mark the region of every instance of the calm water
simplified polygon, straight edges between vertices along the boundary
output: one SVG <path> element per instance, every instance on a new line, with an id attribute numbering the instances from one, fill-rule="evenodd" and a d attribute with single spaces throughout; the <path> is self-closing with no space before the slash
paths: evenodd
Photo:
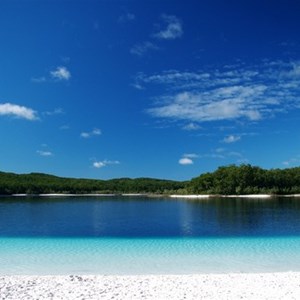
<path id="1" fill-rule="evenodd" d="M 169 199 L 93 197 L 55 198 L 0 198 L 0 274 L 158 274 L 241 272 L 300 271 L 300 199 L 290 198 L 260 199 L 223 199 L 179 200 Z"/>

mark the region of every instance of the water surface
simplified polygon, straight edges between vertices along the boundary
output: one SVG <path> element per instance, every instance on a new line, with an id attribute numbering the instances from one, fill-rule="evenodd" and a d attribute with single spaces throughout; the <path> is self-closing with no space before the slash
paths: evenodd
<path id="1" fill-rule="evenodd" d="M 254 199 L 226 199 L 222 198 L 193 200 L 186 200 L 162 198 L 94 198 L 86 197 L 62 198 L 8 198 L 0 198 L 0 274 L 115 274 L 181 274 L 204 273 L 248 272 L 300 271 L 300 201 L 294 198 Z"/>
<path id="2" fill-rule="evenodd" d="M 227 198 L 220 198 L 193 200 L 177 200 L 165 198 L 120 197 L 112 198 L 94 197 L 22 198 L 10 198 L 0 198 L 0 236 L 13 237 L 121 237 L 125 238 L 176 237 L 213 237 L 272 236 L 300 236 L 300 200 L 293 198 L 255 199 Z"/>

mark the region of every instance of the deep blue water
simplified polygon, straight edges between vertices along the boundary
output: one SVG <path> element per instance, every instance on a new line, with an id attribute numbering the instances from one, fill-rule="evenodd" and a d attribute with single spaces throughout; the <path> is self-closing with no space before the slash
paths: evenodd
<path id="1" fill-rule="evenodd" d="M 33 274 L 170 274 L 248 272 L 300 271 L 300 199 L 292 198 L 258 199 L 222 198 L 191 200 L 177 200 L 165 198 L 89 197 L 27 198 L 1 197 L 0 202 L 0 275 Z"/>
<path id="2" fill-rule="evenodd" d="M 26 197 L 22 198 L 2 197 L 0 201 L 0 236 L 5 237 L 120 237 L 128 238 L 171 237 L 237 237 L 248 236 L 300 236 L 300 199 L 292 198 L 257 199 L 225 198 L 220 198 L 193 200 L 177 200 L 165 198 L 117 197 L 73 197 L 48 198 Z"/>

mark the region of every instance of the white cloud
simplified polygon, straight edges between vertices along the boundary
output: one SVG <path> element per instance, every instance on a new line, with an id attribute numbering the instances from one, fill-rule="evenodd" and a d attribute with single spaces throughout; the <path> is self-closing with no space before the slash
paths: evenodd
<path id="1" fill-rule="evenodd" d="M 97 128 L 94 128 L 92 131 L 88 132 L 83 132 L 79 135 L 83 138 L 89 138 L 94 136 L 98 136 L 102 134 L 101 130 Z"/>
<path id="2" fill-rule="evenodd" d="M 29 120 L 36 120 L 38 119 L 37 112 L 31 109 L 32 108 L 27 108 L 27 107 L 9 103 L 3 103 L 5 104 L 0 104 L 0 115 L 14 116 L 15 117 L 24 119 Z"/>
<path id="3" fill-rule="evenodd" d="M 136 81 L 146 83 L 167 84 L 174 85 L 174 86 L 178 84 L 180 88 L 181 87 L 186 84 L 194 82 L 198 82 L 203 80 L 207 80 L 211 75 L 208 73 L 202 72 L 196 73 L 198 72 L 191 72 L 183 71 L 181 72 L 177 70 L 167 70 L 169 71 L 164 71 L 161 73 L 155 74 L 148 76 L 141 72 L 137 74 L 136 79 Z"/>
<path id="4" fill-rule="evenodd" d="M 300 78 L 300 61 L 294 61 L 296 62 L 291 62 L 291 65 L 283 71 L 281 73 L 282 76 L 285 77 L 296 78 L 294 77 Z"/>
<path id="5" fill-rule="evenodd" d="M 93 167 L 97 168 L 101 168 L 105 166 L 105 164 L 103 162 L 99 161 L 100 162 L 95 162 L 93 163 Z"/>
<path id="6" fill-rule="evenodd" d="M 300 155 L 299 155 L 295 157 L 294 157 L 283 162 L 281 163 L 284 165 L 288 167 L 292 165 L 299 165 L 300 161 Z"/>
<path id="7" fill-rule="evenodd" d="M 179 159 L 178 163 L 182 165 L 190 165 L 194 163 L 193 159 L 195 159 L 199 157 L 200 156 L 194 153 L 186 153 L 184 154 L 183 154 L 181 159 Z"/>
<path id="8" fill-rule="evenodd" d="M 64 80 L 68 81 L 71 77 L 71 73 L 70 72 L 66 67 L 61 66 L 59 67 L 58 67 L 53 71 L 50 72 L 51 76 L 55 79 L 60 80 Z"/>
<path id="9" fill-rule="evenodd" d="M 105 160 L 103 161 L 96 161 L 93 163 L 93 167 L 96 168 L 100 168 L 104 167 L 108 165 L 116 165 L 121 163 L 119 161 L 115 161 Z"/>
<path id="10" fill-rule="evenodd" d="M 178 163 L 182 165 L 189 165 L 193 164 L 193 160 L 187 157 L 182 157 L 184 158 L 179 159 Z"/>
<path id="11" fill-rule="evenodd" d="M 151 86 L 161 85 L 163 93 L 151 97 L 155 100 L 152 107 L 146 111 L 154 117 L 179 121 L 184 121 L 190 124 L 223 120 L 240 120 L 253 122 L 272 117 L 277 114 L 300 108 L 300 62 L 278 62 L 263 62 L 259 65 L 247 66 L 242 63 L 217 69 L 206 69 L 202 71 L 191 71 L 167 70 L 160 73 L 147 75 L 143 73 L 138 73 L 135 78 L 135 84 L 147 88 L 149 94 Z"/>
<path id="12" fill-rule="evenodd" d="M 195 123 L 190 123 L 182 127 L 183 130 L 192 131 L 197 130 L 202 128 L 197 124 Z"/>
<path id="13" fill-rule="evenodd" d="M 68 125 L 63 125 L 58 128 L 61 130 L 66 130 L 70 129 L 70 126 Z"/>
<path id="14" fill-rule="evenodd" d="M 176 16 L 166 15 L 162 15 L 162 19 L 164 23 L 165 28 L 157 32 L 151 36 L 153 38 L 169 40 L 175 39 L 181 37 L 183 33 L 182 24 L 180 20 Z M 136 44 L 130 49 L 130 53 L 141 57 L 151 50 L 158 50 L 160 49 L 157 45 L 150 41 L 145 41 Z M 127 21 L 131 21 L 135 19 L 135 15 L 131 14 L 127 14 L 120 17 L 119 20 L 121 22 Z M 138 88 L 142 85 L 136 83 L 132 85 Z"/>
<path id="15" fill-rule="evenodd" d="M 219 95 L 209 92 L 201 94 L 196 94 L 188 92 L 184 92 L 174 95 L 176 96 L 165 97 L 165 101 L 157 107 L 149 109 L 148 112 L 154 116 L 182 120 L 198 121 L 198 122 L 234 119 L 244 117 L 250 120 L 258 120 L 262 117 L 258 107 L 252 104 L 249 104 L 242 95 L 237 95 L 230 97 L 224 97 L 222 100 Z M 216 101 L 212 101 L 212 99 L 216 99 Z"/>
<path id="16" fill-rule="evenodd" d="M 84 138 L 89 138 L 90 137 L 90 133 L 84 132 L 83 132 L 79 135 Z"/>
<path id="17" fill-rule="evenodd" d="M 216 149 L 211 151 L 210 153 L 201 154 L 200 153 L 199 158 L 204 159 L 210 159 L 217 160 L 215 159 L 227 160 L 228 162 L 235 163 L 240 163 L 238 164 L 249 161 L 239 152 L 230 151 L 224 148 L 216 148 Z"/>
<path id="18" fill-rule="evenodd" d="M 142 56 L 146 54 L 148 51 L 153 50 L 157 50 L 159 49 L 156 45 L 151 42 L 147 41 L 144 42 L 139 44 L 134 45 L 130 50 L 130 53 L 138 56 Z"/>
<path id="19" fill-rule="evenodd" d="M 174 39 L 179 38 L 183 35 L 182 23 L 181 22 L 176 16 L 168 15 L 164 15 L 163 14 L 162 19 L 166 25 L 166 27 L 153 35 L 155 38 L 162 39 L 170 40 Z"/>
<path id="20" fill-rule="evenodd" d="M 195 158 L 199 157 L 198 156 L 197 154 L 193 153 L 186 153 L 188 154 L 184 154 L 183 157 L 188 158 L 192 158 L 190 159 Z"/>
<path id="21" fill-rule="evenodd" d="M 101 135 L 101 133 L 102 133 L 100 129 L 95 128 L 92 132 L 93 135 Z"/>
<path id="22" fill-rule="evenodd" d="M 37 153 L 41 156 L 50 157 L 48 156 L 53 156 L 53 153 L 51 151 L 47 151 L 37 150 Z"/>
<path id="23" fill-rule="evenodd" d="M 233 143 L 239 141 L 241 138 L 241 136 L 235 135 L 228 135 L 230 136 L 226 136 L 223 140 L 224 143 Z"/>
<path id="24" fill-rule="evenodd" d="M 63 109 L 59 108 L 57 108 L 52 111 L 47 111 L 43 113 L 48 116 L 59 115 L 64 114 L 64 113 Z"/>
<path id="25" fill-rule="evenodd" d="M 53 79 L 57 81 L 67 81 L 71 78 L 71 74 L 69 70 L 66 67 L 62 66 L 58 66 L 57 68 L 51 71 L 50 72 L 48 76 L 32 77 L 31 80 L 32 82 L 37 83 L 41 83 L 51 81 L 51 79 Z M 68 62 L 69 60 L 69 58 L 63 58 L 63 61 Z"/>
<path id="26" fill-rule="evenodd" d="M 143 90 L 144 88 L 141 84 L 135 83 L 130 85 L 132 86 L 138 90 Z"/>

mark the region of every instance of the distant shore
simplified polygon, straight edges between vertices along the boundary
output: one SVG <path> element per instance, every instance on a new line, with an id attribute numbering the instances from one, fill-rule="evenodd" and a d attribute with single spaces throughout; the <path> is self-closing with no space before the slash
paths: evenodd
<path id="1" fill-rule="evenodd" d="M 193 194 L 189 195 L 183 194 L 173 194 L 169 195 L 167 194 L 163 194 L 131 193 L 85 193 L 81 194 L 63 193 L 58 193 L 36 194 L 26 194 L 22 194 L 0 195 L 0 197 L 114 197 L 118 196 L 125 197 L 147 197 L 151 198 L 162 197 L 177 198 L 192 199 L 196 199 L 219 198 L 217 197 L 226 198 L 260 198 L 285 197 L 300 197 L 300 194 L 288 194 L 284 195 L 272 194 L 256 194 L 234 195 L 228 195 L 206 194 Z"/>
<path id="2" fill-rule="evenodd" d="M 281 195 L 273 194 L 255 194 L 235 195 L 217 195 L 211 194 L 205 195 L 207 194 L 203 194 L 201 195 L 169 195 L 169 197 L 174 198 L 184 198 L 188 199 L 215 198 L 221 197 L 222 198 L 258 198 L 265 199 L 263 198 L 282 197 L 300 197 L 300 194 Z"/>
<path id="3" fill-rule="evenodd" d="M 208 198 L 222 197 L 227 198 L 270 198 L 275 196 L 277 195 L 261 194 L 250 194 L 246 195 L 170 195 L 171 198 L 184 198 L 191 199 Z M 289 195 L 292 197 L 297 196 L 295 195 Z M 299 194 L 298 196 L 300 196 Z"/>
<path id="4" fill-rule="evenodd" d="M 299 299 L 300 293 L 300 272 L 286 272 L 284 273 L 254 273 L 210 274 L 188 275 L 153 275 L 131 276 L 112 276 L 98 275 L 94 276 L 90 275 L 80 276 L 73 275 L 67 276 L 0 276 L 0 291 L 1 299 L 113 299 L 117 300 L 136 299 L 154 300 L 159 299 L 254 299 Z"/>
<path id="5" fill-rule="evenodd" d="M 0 196 L 6 196 L 11 197 L 9 196 L 16 197 L 112 197 L 120 195 L 121 194 L 110 194 L 92 193 L 76 194 L 68 193 L 50 193 L 46 194 L 21 194 L 3 195 Z"/>
<path id="6" fill-rule="evenodd" d="M 127 177 L 106 179 L 68 178 L 42 173 L 19 174 L 4 172 L 0 172 L 0 194 L 7 195 L 12 195 L 18 197 L 34 196 L 47 197 L 72 197 L 89 196 L 102 197 L 113 196 L 136 197 L 165 197 L 170 196 L 174 198 L 172 194 L 180 195 L 181 198 L 186 198 L 233 197 L 260 198 L 267 198 L 279 196 L 292 197 L 300 197 L 300 168 L 274 169 L 267 170 L 256 166 L 242 164 L 238 166 L 236 165 L 221 166 L 215 171 L 202 174 L 189 180 L 181 181 L 175 180 L 143 177 L 137 178 L 131 178 Z"/>

